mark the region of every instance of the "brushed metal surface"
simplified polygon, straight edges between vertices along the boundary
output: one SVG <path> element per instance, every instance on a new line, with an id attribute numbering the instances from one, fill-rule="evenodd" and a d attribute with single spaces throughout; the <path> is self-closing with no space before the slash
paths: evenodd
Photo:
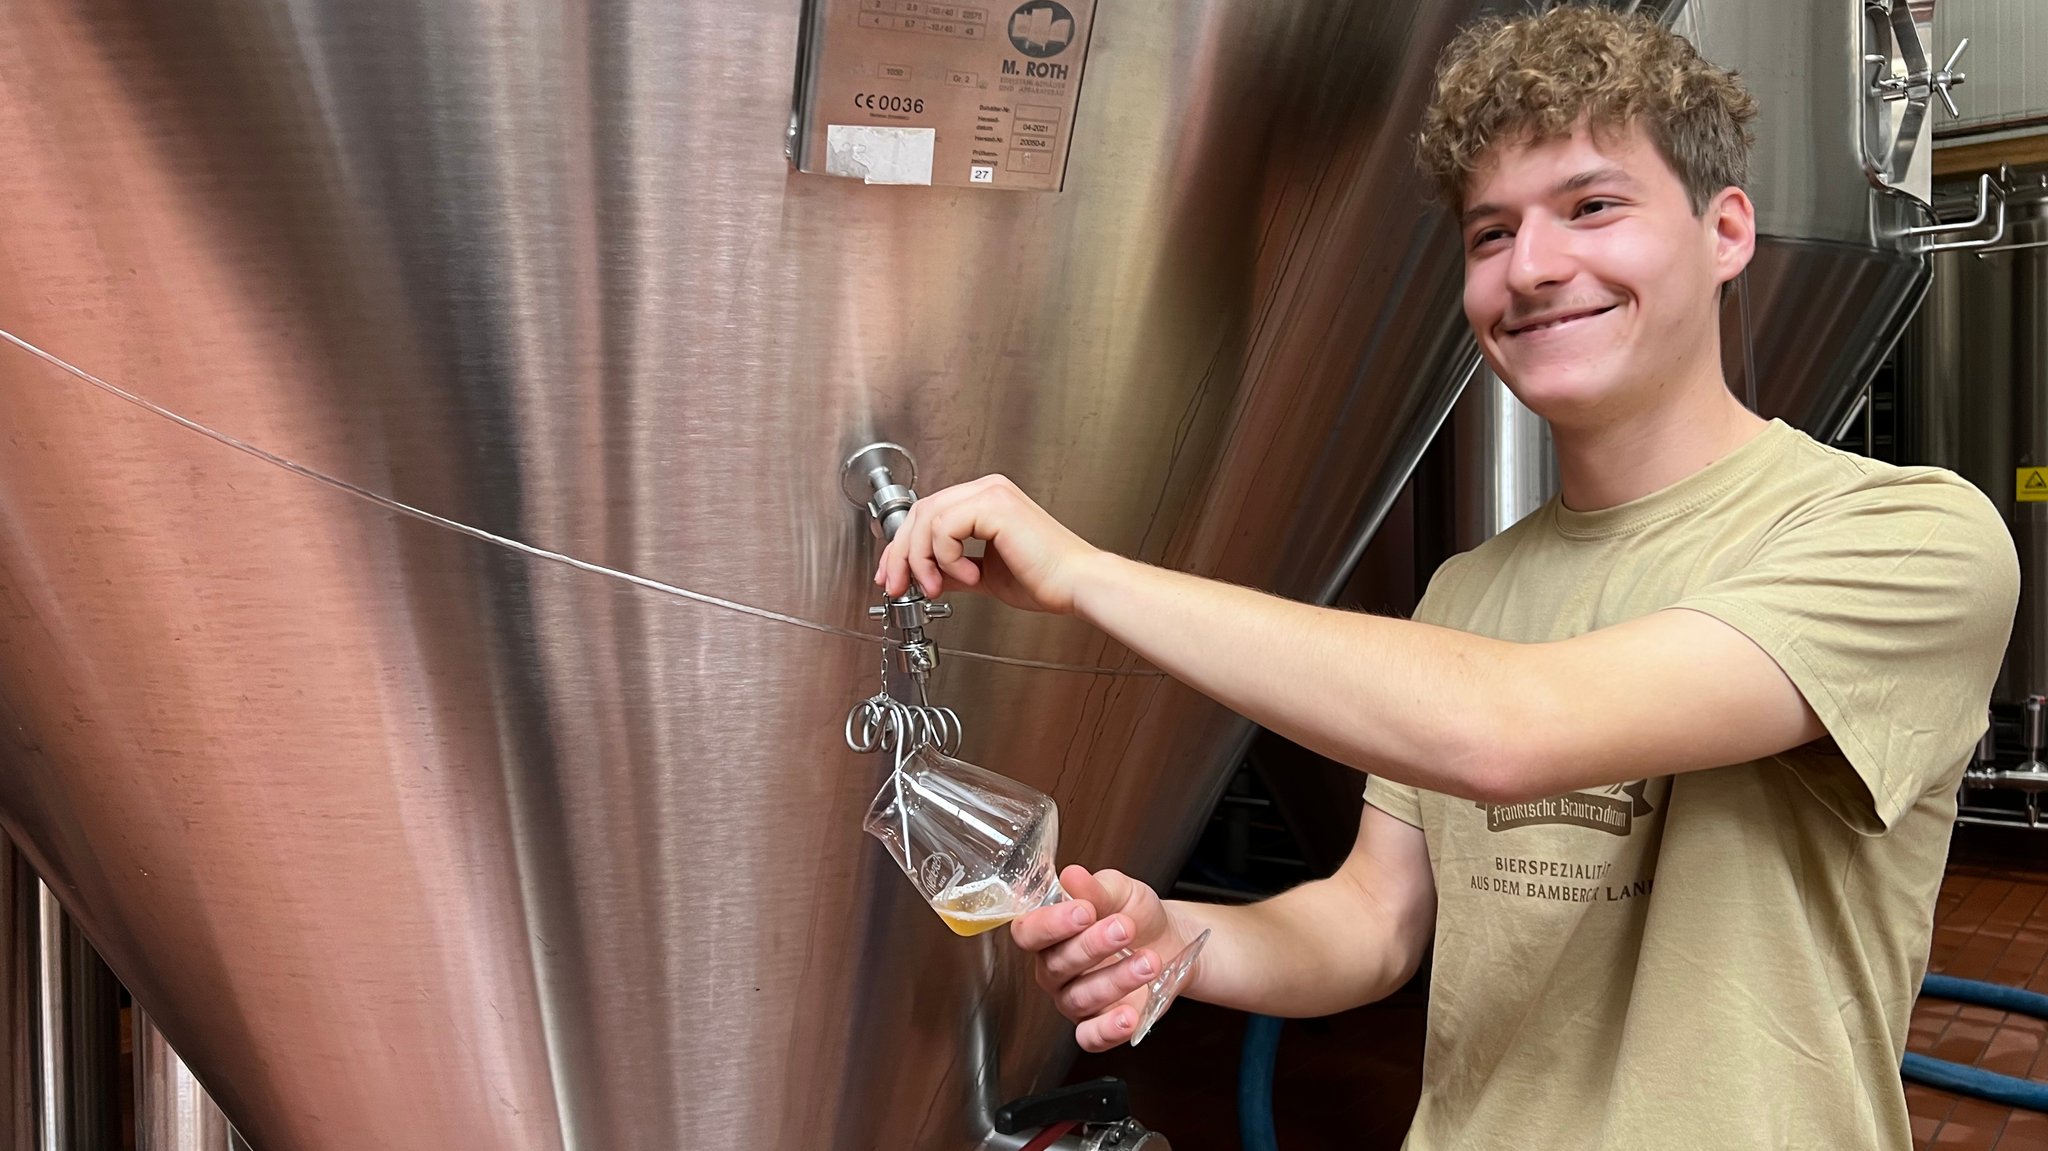
<path id="1" fill-rule="evenodd" d="M 1468 551 L 1538 509 L 1558 491 L 1559 483 L 1554 445 L 1546 422 L 1519 402 L 1497 375 L 1489 369 L 1481 371 L 1462 393 L 1453 411 L 1450 426 L 1452 459 L 1449 480 L 1450 543 L 1455 551 Z"/>
<path id="2" fill-rule="evenodd" d="M 1671 6 L 1670 24 L 1693 41 L 1707 58 L 1735 70 L 1758 101 L 1750 186 L 1761 236 L 1890 249 L 1884 238 L 1902 223 L 1924 223 L 1909 201 L 1930 196 L 1931 117 L 1915 117 L 1913 162 L 1897 175 L 1896 191 L 1877 192 L 1865 169 L 1865 116 L 1904 120 L 1904 103 L 1887 105 L 1870 100 L 1863 0 L 1833 0 L 1780 6 L 1755 0 L 1691 0 Z M 1934 0 L 1910 0 L 1916 15 L 1927 12 L 1926 33 L 1931 36 Z"/>
<path id="3" fill-rule="evenodd" d="M 1736 396 L 1747 395 L 1750 357 L 1757 367 L 1756 410 L 1766 417 L 1781 418 L 1825 442 L 1850 412 L 1858 393 L 1893 347 L 1927 294 L 1927 258 L 1851 244 L 1763 235 L 1746 276 L 1752 351 L 1743 351 L 1741 299 L 1731 291 L 1723 309 L 1724 371 Z"/>
<path id="4" fill-rule="evenodd" d="M 147 1012 L 137 1006 L 132 1013 L 136 1151 L 238 1151 L 232 1126 L 178 1055 L 150 1021 Z"/>
<path id="5" fill-rule="evenodd" d="M 874 644 L 684 600 L 604 568 L 863 633 L 871 539 L 837 492 L 839 460 L 859 443 L 891 438 L 915 450 L 926 486 L 1002 469 L 1095 540 L 1149 560 L 1310 595 L 1348 555 L 1361 510 L 1389 498 L 1470 364 L 1453 245 L 1409 175 L 1408 149 L 1434 52 L 1474 3 L 1346 9 L 1303 3 L 1119 3 L 1101 13 L 1062 195 L 886 188 L 791 173 L 782 157 L 797 12 L 689 0 L 591 5 L 25 1 L 0 8 L 0 327 L 166 409 L 304 467 L 302 474 L 204 437 L 11 346 L 0 348 L 0 812 L 35 864 L 252 1144 L 267 1151 L 397 1148 L 931 1148 L 971 1146 L 988 1101 L 1048 1083 L 1065 1057 L 1066 1030 L 997 937 L 963 943 L 934 920 L 857 826 L 883 767 L 840 746 L 840 716 L 876 679 Z M 935 633 L 947 654 L 933 693 L 967 719 L 967 756 L 1053 792 L 1066 810 L 1064 857 L 1165 879 L 1206 809 L 1242 723 L 1154 675 L 1115 675 L 1131 658 L 1081 627 L 967 603 Z M 590 565 L 579 568 L 402 515 L 318 476 Z M 1075 666 L 1064 672 L 969 659 L 967 651 Z"/>

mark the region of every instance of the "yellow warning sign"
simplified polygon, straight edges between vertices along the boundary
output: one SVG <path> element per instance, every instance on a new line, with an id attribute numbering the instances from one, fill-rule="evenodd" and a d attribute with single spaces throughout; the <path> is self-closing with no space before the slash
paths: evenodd
<path id="1" fill-rule="evenodd" d="M 2016 500 L 2024 502 L 2048 502 L 2048 467 L 2025 467 L 2017 469 L 2016 484 Z"/>

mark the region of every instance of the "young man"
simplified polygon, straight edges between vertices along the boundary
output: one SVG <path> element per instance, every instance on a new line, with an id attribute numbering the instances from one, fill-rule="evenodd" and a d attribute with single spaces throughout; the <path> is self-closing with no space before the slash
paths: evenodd
<path id="1" fill-rule="evenodd" d="M 1062 881 L 1079 902 L 1035 911 L 1012 927 L 1085 1049 L 1127 1040 L 1146 977 L 1203 928 L 1214 931 L 1187 995 L 1255 1012 L 1313 1016 L 1369 1002 L 1401 986 L 1435 942 L 1423 1092 L 1409 1148 L 1909 1148 L 1898 1068 L 1950 835 L 1957 778 L 1978 735 L 2016 604 L 2018 572 L 2011 540 L 1986 498 L 1945 471 L 1894 468 L 1832 450 L 1742 408 L 1721 375 L 1718 296 L 1754 252 L 1754 209 L 1742 189 L 1754 103 L 1735 79 L 1647 20 L 1572 7 L 1467 29 L 1445 52 L 1420 154 L 1463 224 L 1467 316 L 1492 367 L 1554 430 L 1561 498 L 1436 574 L 1412 623 L 1320 609 L 1136 563 L 1090 547 L 998 476 L 927 496 L 883 556 L 876 577 L 892 592 L 979 588 L 1026 609 L 1079 614 L 1173 675 L 1289 738 L 1372 773 L 1356 846 L 1337 875 L 1248 908 L 1166 902 L 1131 878 L 1069 867 Z M 961 550 L 968 537 L 989 541 L 979 565 Z"/>

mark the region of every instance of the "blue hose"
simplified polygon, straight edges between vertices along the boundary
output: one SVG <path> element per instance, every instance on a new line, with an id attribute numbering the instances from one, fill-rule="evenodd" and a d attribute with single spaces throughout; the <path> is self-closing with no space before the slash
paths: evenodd
<path id="1" fill-rule="evenodd" d="M 2019 1108 L 2048 1112 L 2048 1084 L 2010 1076 L 1909 1052 L 1904 1055 L 1901 1071 L 1904 1079 L 1934 1088 Z"/>
<path id="2" fill-rule="evenodd" d="M 1283 1022 L 1280 1018 L 1257 1014 L 1249 1016 L 1241 1054 L 1238 1094 L 1241 1144 L 1243 1151 L 1277 1151 L 1277 1138 L 1273 1114 L 1272 1089 Z"/>
<path id="3" fill-rule="evenodd" d="M 1908 1052 L 1902 1060 L 1901 1076 L 1908 1081 L 2017 1108 L 2048 1112 L 2048 1084 Z M 2048 1019 L 2048 995 L 1994 983 L 1929 973 L 1923 980 L 1921 995 Z"/>
<path id="4" fill-rule="evenodd" d="M 1930 973 L 1924 977 L 1921 989 L 1922 995 L 2022 1014 L 2048 1020 L 2048 995 L 2000 984 Z"/>

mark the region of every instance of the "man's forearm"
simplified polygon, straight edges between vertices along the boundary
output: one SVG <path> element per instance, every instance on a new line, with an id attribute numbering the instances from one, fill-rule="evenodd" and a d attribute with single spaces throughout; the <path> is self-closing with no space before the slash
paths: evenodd
<path id="1" fill-rule="evenodd" d="M 1428 942 L 1429 920 L 1402 925 L 1381 909 L 1361 910 L 1361 901 L 1343 874 L 1299 886 L 1277 897 L 1246 906 L 1168 902 L 1166 910 L 1189 938 L 1204 928 L 1214 929 L 1200 959 L 1190 997 L 1238 1010 L 1291 1017 L 1327 1015 L 1381 999 L 1399 988 L 1412 975 Z"/>
<path id="2" fill-rule="evenodd" d="M 1515 646 L 1447 629 L 1315 607 L 1101 553 L 1076 592 L 1076 613 L 1175 677 L 1274 731 L 1339 762 L 1438 791 L 1475 796 L 1494 787 L 1492 756 L 1497 745 L 1485 706 L 1511 695 L 1503 675 Z"/>

